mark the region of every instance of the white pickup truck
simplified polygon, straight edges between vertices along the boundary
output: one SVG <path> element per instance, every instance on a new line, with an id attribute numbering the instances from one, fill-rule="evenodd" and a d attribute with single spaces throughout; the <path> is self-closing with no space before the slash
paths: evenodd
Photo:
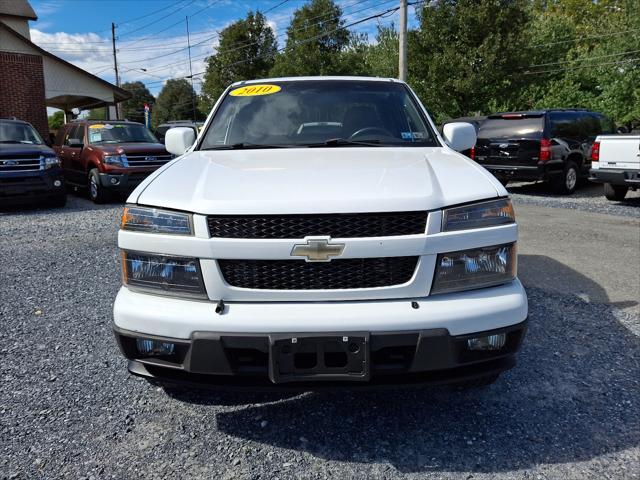
<path id="1" fill-rule="evenodd" d="M 597 137 L 592 149 L 591 157 L 592 161 L 589 180 L 604 184 L 604 194 L 607 199 L 619 201 L 624 199 L 629 189 L 635 190 L 640 187 L 640 135 L 602 135 Z"/>
<path id="2" fill-rule="evenodd" d="M 132 193 L 124 210 L 118 241 L 122 256 L 123 284 L 114 304 L 114 332 L 132 373 L 156 382 L 307 388 L 444 381 L 480 385 L 492 383 L 501 372 L 512 367 L 526 329 L 527 297 L 516 275 L 518 229 L 507 191 L 489 172 L 458 152 L 475 145 L 475 127 L 465 123 L 447 124 L 441 137 L 421 102 L 405 83 L 392 79 L 345 77 L 308 77 L 241 82 L 230 86 L 217 102 L 197 140 L 191 128 L 175 128 L 167 131 L 166 148 L 179 157 L 151 175 Z"/>

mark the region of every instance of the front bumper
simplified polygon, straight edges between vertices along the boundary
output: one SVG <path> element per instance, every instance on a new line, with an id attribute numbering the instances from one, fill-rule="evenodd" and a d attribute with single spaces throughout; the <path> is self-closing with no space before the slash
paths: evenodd
<path id="1" fill-rule="evenodd" d="M 28 201 L 37 201 L 60 196 L 65 195 L 64 177 L 61 169 L 54 168 L 49 170 L 19 173 L 7 173 L 0 175 L 0 205 L 16 204 Z"/>
<path id="2" fill-rule="evenodd" d="M 590 172 L 589 180 L 596 183 L 607 183 L 618 186 L 626 186 L 634 188 L 640 187 L 640 171 L 636 170 L 610 169 L 591 169 Z"/>
<path id="3" fill-rule="evenodd" d="M 287 355 L 274 354 L 274 344 L 286 337 L 299 339 L 300 334 L 267 335 L 197 332 L 187 341 L 162 337 L 142 336 L 176 344 L 175 353 L 171 356 L 155 358 L 141 356 L 136 347 L 136 338 L 141 338 L 140 334 L 115 328 L 115 333 L 121 350 L 129 361 L 129 370 L 132 374 L 163 383 L 186 384 L 214 387 L 251 387 L 305 389 L 336 387 L 360 388 L 364 387 L 405 384 L 433 384 L 457 382 L 499 373 L 515 366 L 515 354 L 520 346 L 526 331 L 526 321 L 510 327 L 460 336 L 451 336 L 446 329 L 434 329 L 418 331 L 366 333 L 368 362 L 366 374 L 353 376 L 334 373 L 344 369 L 328 366 L 322 350 L 312 353 L 317 360 L 313 365 L 294 366 L 293 356 L 289 355 L 289 366 L 286 373 L 279 371 L 286 362 Z M 507 339 L 504 347 L 495 351 L 472 351 L 467 348 L 467 339 L 505 333 Z M 347 339 L 349 334 L 342 332 L 335 337 Z M 318 337 L 329 338 L 331 333 L 323 332 Z M 363 335 L 362 331 L 353 335 Z"/>
<path id="4" fill-rule="evenodd" d="M 132 190 L 140 184 L 147 176 L 151 174 L 154 170 L 131 173 L 99 173 L 100 185 L 105 188 L 122 192 L 127 192 Z"/>
<path id="5" fill-rule="evenodd" d="M 215 314 L 215 303 L 171 298 L 134 292 L 124 286 L 119 293 L 114 308 L 114 328 L 123 353 L 130 361 L 130 371 L 135 374 L 163 380 L 226 385 L 231 384 L 270 385 L 274 379 L 270 354 L 272 342 L 279 338 L 353 336 L 367 339 L 370 352 L 370 368 L 366 380 L 357 384 L 436 382 L 457 380 L 498 372 L 514 366 L 513 354 L 517 351 L 524 334 L 527 311 L 526 295 L 519 280 L 502 286 L 415 299 L 329 302 L 279 302 L 227 303 L 222 314 Z M 156 339 L 176 344 L 175 355 L 172 359 L 139 357 L 136 347 L 136 338 Z M 463 348 L 468 338 L 489 335 L 493 332 L 509 334 L 504 350 L 486 352 L 471 352 Z"/>

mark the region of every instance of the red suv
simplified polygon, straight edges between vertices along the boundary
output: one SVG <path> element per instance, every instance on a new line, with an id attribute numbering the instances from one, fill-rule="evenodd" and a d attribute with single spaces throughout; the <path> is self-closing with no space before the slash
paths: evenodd
<path id="1" fill-rule="evenodd" d="M 53 147 L 61 161 L 66 183 L 73 186 L 88 188 L 90 198 L 96 203 L 108 201 L 112 193 L 127 193 L 140 183 L 149 174 L 173 158 L 146 127 L 140 123 L 125 121 L 97 121 L 79 120 L 67 124 L 59 130 Z"/>

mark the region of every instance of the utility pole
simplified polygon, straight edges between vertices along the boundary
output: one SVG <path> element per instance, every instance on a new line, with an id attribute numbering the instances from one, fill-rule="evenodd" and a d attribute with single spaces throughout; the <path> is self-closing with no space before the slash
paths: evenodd
<path id="1" fill-rule="evenodd" d="M 400 19 L 399 44 L 399 79 L 403 81 L 407 81 L 407 0 L 400 0 L 400 9 L 399 7 Z"/>
<path id="2" fill-rule="evenodd" d="M 195 97 L 194 93 L 193 78 L 192 65 L 190 45 L 189 25 L 188 20 L 189 16 L 185 16 L 187 33 L 188 49 L 189 63 L 190 71 L 191 87 L 192 113 L 194 122 L 197 120 L 196 115 Z"/>
<path id="3" fill-rule="evenodd" d="M 119 77 L 117 59 L 115 38 L 116 40 L 115 31 L 115 27 L 116 29 L 115 23 L 112 22 L 111 26 L 112 38 L 112 44 L 114 64 L 115 78 L 116 86 L 120 87 L 120 81 Z M 115 110 L 117 119 L 121 118 L 120 117 L 120 112 L 119 105 L 116 101 L 115 106 Z"/>

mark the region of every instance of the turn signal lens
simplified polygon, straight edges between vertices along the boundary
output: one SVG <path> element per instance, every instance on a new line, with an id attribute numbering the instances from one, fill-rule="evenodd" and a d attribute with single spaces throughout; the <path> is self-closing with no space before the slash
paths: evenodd
<path id="1" fill-rule="evenodd" d="M 591 158 L 592 162 L 599 162 L 600 150 L 600 142 L 597 141 L 593 143 L 591 151 Z"/>
<path id="2" fill-rule="evenodd" d="M 453 231 L 496 226 L 515 222 L 515 213 L 511 201 L 506 198 L 496 200 L 457 207 L 443 210 L 442 231 Z"/>
<path id="3" fill-rule="evenodd" d="M 158 340 L 138 338 L 136 341 L 136 347 L 138 351 L 141 355 L 148 356 L 165 356 L 172 355 L 175 350 L 175 343 L 163 342 Z"/>
<path id="4" fill-rule="evenodd" d="M 181 235 L 192 235 L 193 233 L 191 218 L 190 214 L 179 212 L 175 212 L 151 208 L 132 206 L 126 206 L 123 212 L 121 223 L 121 229 L 125 230 L 141 232 Z"/>
<path id="5" fill-rule="evenodd" d="M 539 159 L 541 162 L 545 162 L 551 159 L 552 148 L 551 150 L 552 143 L 550 139 L 543 138 L 540 142 L 540 146 Z"/>
<path id="6" fill-rule="evenodd" d="M 440 254 L 437 256 L 436 269 L 431 294 L 454 292 L 494 286 L 510 282 L 516 277 L 516 244 L 501 245 Z"/>
<path id="7" fill-rule="evenodd" d="M 467 340 L 467 348 L 470 350 L 476 350 L 487 351 L 500 350 L 505 346 L 506 342 L 506 333 L 500 333 L 502 334 L 491 335 L 484 337 L 472 338 Z"/>

